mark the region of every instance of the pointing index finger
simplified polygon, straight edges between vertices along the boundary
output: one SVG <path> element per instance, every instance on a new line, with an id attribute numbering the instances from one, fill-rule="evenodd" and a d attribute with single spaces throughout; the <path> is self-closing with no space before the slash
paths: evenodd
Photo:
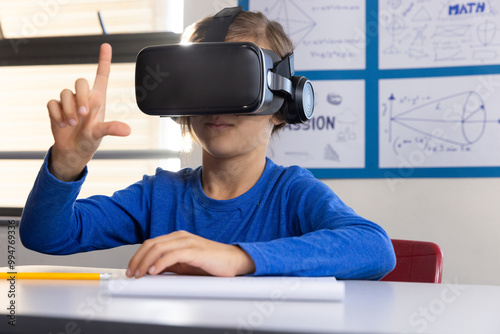
<path id="1" fill-rule="evenodd" d="M 111 63 L 112 55 L 112 49 L 110 44 L 106 43 L 101 45 L 99 59 L 96 76 L 94 83 L 93 90 L 99 90 L 105 92 L 107 88 L 107 85 L 110 72 Z"/>

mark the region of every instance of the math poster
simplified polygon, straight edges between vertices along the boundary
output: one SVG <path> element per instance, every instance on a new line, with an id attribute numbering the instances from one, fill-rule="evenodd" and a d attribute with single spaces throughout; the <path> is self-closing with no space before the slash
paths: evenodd
<path id="1" fill-rule="evenodd" d="M 414 168 L 431 167 L 500 166 L 500 76 L 478 76 L 380 80 L 380 103 L 379 110 L 380 142 L 380 168 L 397 168 L 403 166 L 410 166 Z M 496 89 L 492 84 L 498 85 Z"/>
<path id="2" fill-rule="evenodd" d="M 287 125 L 279 136 L 273 139 L 267 154 L 278 163 L 285 165 L 295 164 L 308 168 L 319 178 L 383 178 L 389 175 L 396 177 L 500 177 L 500 0 L 473 1 L 463 0 L 303 0 L 249 0 L 240 2 L 246 9 L 262 11 L 268 17 L 281 23 L 294 42 L 297 75 L 304 75 L 312 81 L 316 92 L 315 114 L 308 124 Z"/>
<path id="3" fill-rule="evenodd" d="M 346 81 L 323 81 L 313 81 L 315 92 L 316 100 L 314 117 L 308 122 L 304 124 L 287 125 L 278 135 L 272 139 L 268 155 L 274 162 L 284 165 L 299 165 L 306 168 L 365 168 L 365 133 L 364 94 L 364 81 L 360 80 Z"/>

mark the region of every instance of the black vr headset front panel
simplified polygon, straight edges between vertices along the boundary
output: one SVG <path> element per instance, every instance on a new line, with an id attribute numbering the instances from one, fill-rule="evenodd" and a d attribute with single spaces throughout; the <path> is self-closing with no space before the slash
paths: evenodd
<path id="1" fill-rule="evenodd" d="M 242 9 L 241 7 L 224 8 L 215 16 L 211 23 L 204 42 L 185 45 L 180 44 L 148 47 L 142 50 L 138 55 L 136 63 L 136 98 L 139 108 L 146 114 L 160 116 L 188 116 L 222 114 L 259 115 L 270 115 L 282 110 L 282 116 L 287 123 L 299 123 L 308 121 L 313 116 L 314 106 L 314 91 L 311 82 L 303 76 L 294 76 L 293 53 L 282 60 L 275 52 L 261 48 L 255 44 L 246 42 L 236 43 L 224 42 L 229 25 Z"/>
<path id="2" fill-rule="evenodd" d="M 139 54 L 136 63 L 136 95 L 139 108 L 145 113 L 150 115 L 167 116 L 200 115 L 218 113 L 230 113 L 245 114 L 257 112 L 269 98 L 265 84 L 266 66 L 266 56 L 259 47 L 251 43 L 198 43 L 185 45 L 169 45 L 144 48 Z"/>

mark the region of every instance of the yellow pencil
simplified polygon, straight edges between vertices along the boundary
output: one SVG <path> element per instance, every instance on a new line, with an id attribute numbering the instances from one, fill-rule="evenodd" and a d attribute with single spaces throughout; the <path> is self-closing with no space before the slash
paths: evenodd
<path id="1" fill-rule="evenodd" d="M 8 273 L 2 272 L 4 273 L 0 273 L 0 279 L 38 279 L 61 280 L 92 280 L 109 279 L 112 277 L 111 274 L 107 273 L 102 274 L 98 273 L 59 273 L 37 272 L 32 272 Z"/>

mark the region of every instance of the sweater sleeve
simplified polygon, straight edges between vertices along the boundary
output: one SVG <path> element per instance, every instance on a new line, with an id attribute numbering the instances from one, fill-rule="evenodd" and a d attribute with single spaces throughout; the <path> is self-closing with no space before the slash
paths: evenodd
<path id="1" fill-rule="evenodd" d="M 395 256 L 391 241 L 385 231 L 378 225 L 357 215 L 354 211 L 342 202 L 334 192 L 323 183 L 315 179 L 307 178 L 294 183 L 289 190 L 287 208 L 288 218 L 299 230 L 299 235 L 281 238 L 265 242 L 243 243 L 239 244 L 254 260 L 256 267 L 255 275 L 335 276 L 340 279 L 380 279 L 393 269 L 395 265 Z"/>
<path id="2" fill-rule="evenodd" d="M 21 242 L 29 249 L 48 254 L 69 254 L 99 249 L 110 248 L 126 244 L 140 243 L 148 237 L 149 229 L 150 202 L 151 182 L 146 175 L 142 181 L 114 194 L 110 197 L 104 196 L 93 196 L 86 199 L 76 200 L 87 174 L 87 168 L 83 171 L 80 179 L 73 182 L 63 182 L 51 175 L 48 169 L 49 151 L 28 197 L 22 216 L 19 230 Z"/>

